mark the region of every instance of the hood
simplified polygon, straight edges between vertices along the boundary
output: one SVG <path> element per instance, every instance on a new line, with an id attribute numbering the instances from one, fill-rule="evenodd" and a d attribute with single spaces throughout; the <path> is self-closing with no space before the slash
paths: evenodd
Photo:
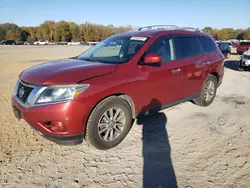
<path id="1" fill-rule="evenodd" d="M 39 85 L 56 85 L 75 84 L 81 81 L 95 77 L 104 75 L 112 73 L 116 70 L 117 65 L 97 62 L 92 62 L 73 59 L 62 59 L 60 60 L 52 61 L 32 67 L 26 70 L 20 75 L 20 79 L 25 82 L 30 84 Z"/>

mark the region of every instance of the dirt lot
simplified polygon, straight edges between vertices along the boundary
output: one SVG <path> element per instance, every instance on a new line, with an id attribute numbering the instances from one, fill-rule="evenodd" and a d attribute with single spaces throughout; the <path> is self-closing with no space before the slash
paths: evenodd
<path id="1" fill-rule="evenodd" d="M 33 65 L 49 60 L 77 55 L 83 51 L 86 47 L 78 46 L 48 46 L 44 47 L 30 46 L 0 46 L 0 187 L 18 187 L 22 188 L 37 187 L 115 187 L 142 187 L 144 182 L 145 187 L 176 187 L 176 183 L 180 187 L 198 188 L 211 187 L 237 187 L 244 188 L 249 187 L 250 181 L 250 72 L 238 72 L 235 68 L 235 61 L 238 57 L 233 55 L 226 65 L 225 75 L 223 85 L 219 88 L 216 99 L 212 105 L 206 108 L 198 107 L 191 103 L 186 103 L 161 112 L 143 121 L 135 123 L 126 139 L 117 147 L 108 151 L 97 151 L 86 144 L 70 147 L 59 146 L 44 139 L 32 131 L 24 121 L 18 122 L 14 117 L 10 103 L 10 99 L 19 74 L 23 70 Z"/>

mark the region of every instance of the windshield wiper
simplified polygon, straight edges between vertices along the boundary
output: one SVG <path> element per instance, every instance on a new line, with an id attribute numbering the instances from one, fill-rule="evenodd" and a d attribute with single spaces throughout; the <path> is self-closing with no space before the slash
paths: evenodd
<path id="1" fill-rule="evenodd" d="M 98 62 L 103 63 L 100 61 L 88 58 L 76 58 L 79 60 L 91 62 Z"/>

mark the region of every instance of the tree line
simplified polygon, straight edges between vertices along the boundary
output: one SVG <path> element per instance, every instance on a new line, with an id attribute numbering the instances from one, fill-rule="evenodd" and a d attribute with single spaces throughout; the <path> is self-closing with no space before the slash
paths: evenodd
<path id="1" fill-rule="evenodd" d="M 112 25 L 105 26 L 103 25 L 89 23 L 77 24 L 75 22 L 71 22 L 61 21 L 57 22 L 48 20 L 36 27 L 20 27 L 17 25 L 12 23 L 8 23 L 0 24 L 0 40 L 16 40 L 29 41 L 44 40 L 61 42 L 68 41 L 100 41 L 114 34 L 121 32 L 125 32 L 133 29 L 131 26 L 115 27 Z M 250 28 L 244 29 L 246 30 L 241 29 L 225 28 L 219 30 L 215 28 L 209 27 L 205 27 L 202 31 L 213 36 L 217 40 L 239 39 L 250 40 Z"/>
<path id="2" fill-rule="evenodd" d="M 242 29 L 224 28 L 219 30 L 215 28 L 209 27 L 205 27 L 202 32 L 212 35 L 214 39 L 219 40 L 237 39 L 242 40 L 250 40 L 250 27 L 244 30 Z"/>
<path id="3" fill-rule="evenodd" d="M 29 41 L 44 40 L 61 42 L 68 41 L 66 42 L 73 41 L 93 41 L 97 42 L 102 40 L 114 34 L 121 32 L 125 32 L 132 29 L 132 26 L 116 27 L 112 25 L 105 26 L 103 25 L 88 23 L 81 24 L 77 24 L 74 22 L 70 22 L 62 21 L 56 22 L 48 20 L 36 27 L 20 27 L 17 25 L 12 23 L 8 23 L 0 24 L 0 40 L 18 40 Z"/>

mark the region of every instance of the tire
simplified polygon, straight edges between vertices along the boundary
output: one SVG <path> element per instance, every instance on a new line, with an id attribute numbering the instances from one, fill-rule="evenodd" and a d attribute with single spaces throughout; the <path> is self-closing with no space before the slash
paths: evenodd
<path id="1" fill-rule="evenodd" d="M 216 95 L 218 83 L 218 80 L 216 76 L 210 74 L 204 82 L 203 85 L 202 90 L 199 97 L 196 99 L 194 101 L 195 104 L 201 106 L 209 106 L 213 101 Z M 210 84 L 211 89 L 209 92 L 208 86 Z M 209 93 L 211 94 L 208 94 Z"/>
<path id="2" fill-rule="evenodd" d="M 132 114 L 131 109 L 128 103 L 124 99 L 114 96 L 105 99 L 98 104 L 94 109 L 89 117 L 87 124 L 85 136 L 85 140 L 89 141 L 95 148 L 102 150 L 106 150 L 114 147 L 121 143 L 128 133 L 132 125 Z M 113 121 L 114 118 L 117 120 L 122 117 L 123 117 L 120 121 Z M 108 123 L 107 115 L 110 119 L 110 123 Z M 108 130 L 102 133 L 101 133 L 104 129 Z M 117 112 L 118 113 L 117 118 L 115 118 Z M 111 135 L 113 135 L 113 139 L 111 139 Z M 113 115 L 110 114 L 111 110 Z M 120 126 L 123 124 L 122 129 Z M 118 122 L 120 125 L 116 125 Z M 105 128 L 101 128 L 102 125 Z M 106 140 L 104 139 L 106 135 Z M 120 123 L 121 120 L 123 123 Z M 103 115 L 106 114 L 107 116 Z"/>
<path id="3" fill-rule="evenodd" d="M 242 62 L 240 60 L 238 67 L 238 71 L 244 71 L 244 69 L 242 65 Z"/>
<path id="4" fill-rule="evenodd" d="M 242 65 L 242 57 L 239 61 L 238 66 L 238 71 L 245 71 L 244 67 Z"/>
<path id="5" fill-rule="evenodd" d="M 250 67 L 243 67 L 243 70 L 246 71 L 250 71 Z"/>

